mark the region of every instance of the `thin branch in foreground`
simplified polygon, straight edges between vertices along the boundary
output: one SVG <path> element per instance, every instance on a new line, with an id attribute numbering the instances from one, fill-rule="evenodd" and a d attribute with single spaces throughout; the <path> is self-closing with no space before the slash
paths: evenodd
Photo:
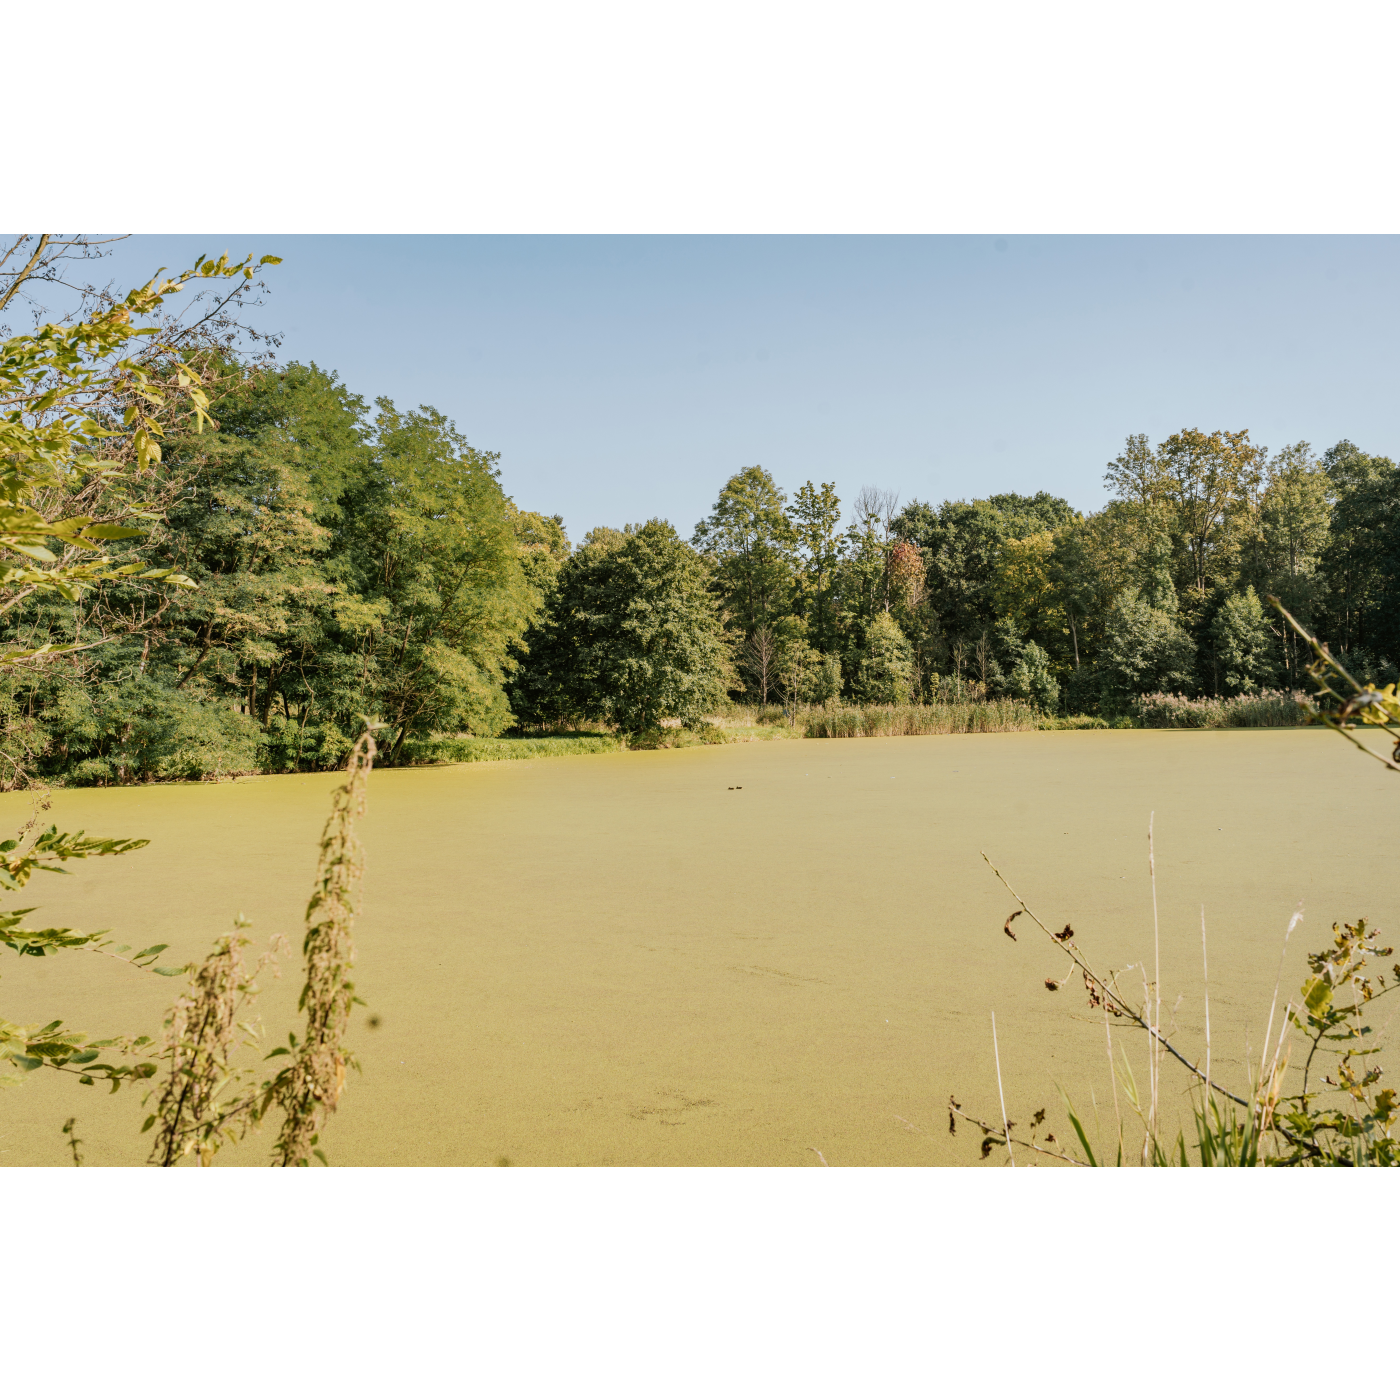
<path id="1" fill-rule="evenodd" d="M 1104 1005 L 1111 1014 L 1127 1020 L 1144 1031 L 1196 1078 L 1227 1099 L 1242 1107 L 1249 1107 L 1249 1102 L 1204 1076 L 1199 1066 L 1188 1059 L 1168 1040 L 1160 1035 L 1143 1013 L 1147 1008 L 1137 1009 L 1119 993 L 1112 978 L 1104 978 L 1085 959 L 1075 943 L 1072 929 L 1068 926 L 1058 934 L 1050 929 L 1015 890 L 983 851 L 981 855 L 996 877 L 1019 904 L 1021 908 L 1055 945 L 1069 955 L 1084 977 L 1092 1006 Z"/>
<path id="2" fill-rule="evenodd" d="M 1001 1107 L 1004 1135 L 1011 1167 L 1015 1167 L 1014 1154 L 1011 1150 L 1010 1128 L 1007 1118 L 997 1042 L 995 1012 L 991 1012 L 992 1029 L 999 1096 Z"/>

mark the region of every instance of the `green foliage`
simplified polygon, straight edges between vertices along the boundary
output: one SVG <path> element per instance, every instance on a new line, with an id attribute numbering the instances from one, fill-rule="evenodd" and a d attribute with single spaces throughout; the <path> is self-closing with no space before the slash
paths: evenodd
<path id="1" fill-rule="evenodd" d="M 131 1056 L 143 1053 L 151 1042 L 148 1037 L 93 1040 L 81 1033 L 65 1030 L 60 1019 L 42 1026 L 23 1025 L 0 1018 L 0 1086 L 13 1086 L 21 1082 L 22 1075 L 43 1068 L 76 1075 L 82 1084 L 108 1083 L 114 1093 L 124 1081 L 150 1078 L 157 1068 L 151 1061 L 115 1065 L 99 1058 L 104 1049 Z M 88 837 L 84 832 L 61 833 L 52 825 L 35 835 L 39 814 L 38 810 L 19 836 L 0 843 L 0 889 L 20 891 L 38 871 L 63 874 L 65 862 L 103 856 L 128 854 L 149 844 L 144 840 Z M 87 934 L 70 928 L 27 928 L 23 920 L 34 908 L 9 908 L 0 913 L 0 944 L 21 956 L 42 957 L 76 949 L 99 952 L 137 968 L 163 976 L 177 976 L 185 969 L 160 966 L 157 961 L 168 945 L 158 943 L 135 951 L 104 936 L 105 930 Z"/>
<path id="2" fill-rule="evenodd" d="M 1111 710 L 1126 707 L 1136 695 L 1149 691 L 1175 690 L 1192 685 L 1195 646 L 1172 612 L 1151 605 L 1134 590 L 1127 590 L 1114 602 L 1105 621 L 1103 645 L 1096 663 L 1102 697 Z"/>
<path id="3" fill-rule="evenodd" d="M 368 472 L 345 496 L 344 550 L 338 561 L 354 601 L 353 611 L 342 607 L 339 618 L 361 665 L 364 713 L 378 713 L 390 727 L 386 754 L 391 762 L 409 735 L 449 729 L 497 735 L 513 721 L 503 689 L 510 648 L 521 640 L 542 599 L 526 578 L 511 512 L 499 484 L 494 454 L 476 452 L 444 416 L 431 409 L 402 414 L 382 398 L 375 424 L 376 449 Z"/>
<path id="4" fill-rule="evenodd" d="M 727 613 L 744 639 L 759 629 L 770 626 L 787 610 L 792 582 L 792 556 L 798 537 L 785 510 L 786 498 L 766 470 L 756 465 L 732 476 L 722 490 L 710 515 L 696 526 L 691 545 L 714 562 L 713 580 Z M 808 543 L 811 548 L 813 531 L 821 528 L 815 520 L 808 528 Z"/>
<path id="5" fill-rule="evenodd" d="M 496 734 L 513 722 L 504 687 L 524 632 L 568 549 L 558 521 L 520 511 L 503 495 L 493 455 L 474 451 L 445 418 L 429 409 L 403 415 L 382 399 L 375 414 L 316 365 L 247 371 L 225 362 L 219 392 L 209 400 L 219 431 L 171 432 L 157 475 L 170 508 L 152 529 L 149 550 L 182 570 L 198 587 L 151 607 L 146 595 L 109 583 L 86 616 L 25 599 L 8 620 L 17 635 L 45 634 L 55 646 L 80 640 L 96 616 L 114 637 L 110 645 L 11 679 L 0 705 L 11 716 L 4 751 L 14 766 L 71 782 L 109 782 L 335 766 L 343 762 L 366 713 L 380 713 L 392 726 L 387 757 L 397 759 L 408 741 L 441 730 Z"/>
<path id="6" fill-rule="evenodd" d="M 888 613 L 876 613 L 867 629 L 853 687 L 857 698 L 867 704 L 882 705 L 906 705 L 911 698 L 913 661 L 911 645 Z"/>
<path id="7" fill-rule="evenodd" d="M 841 510 L 834 483 L 824 483 L 818 488 L 809 480 L 797 492 L 790 513 L 794 540 L 802 564 L 797 583 L 797 604 L 806 622 L 812 643 L 818 651 L 829 652 L 837 642 L 837 623 L 833 595 L 839 567 L 846 551 L 846 542 L 839 533 Z"/>
<path id="8" fill-rule="evenodd" d="M 162 457 L 159 443 L 177 406 L 187 405 L 197 432 L 209 424 L 206 376 L 196 359 L 185 353 L 181 335 L 157 320 L 167 297 L 194 281 L 252 277 L 256 266 L 251 258 L 234 264 L 225 256 L 197 263 L 174 279 L 157 278 L 72 325 L 47 324 L 0 344 L 0 523 L 0 550 L 11 556 L 0 570 L 0 590 L 10 606 L 28 596 L 57 596 L 74 604 L 99 581 L 134 579 L 190 586 L 179 570 L 152 568 L 140 561 L 119 562 L 105 551 L 109 543 L 141 537 L 156 514 L 135 492 L 138 481 Z M 11 646 L 0 658 L 1 666 L 63 650 L 47 641 L 39 646 Z M 97 510 L 57 516 L 41 504 L 84 500 Z"/>
<path id="9" fill-rule="evenodd" d="M 1000 614 L 995 602 L 1004 543 L 1068 526 L 1075 514 L 1064 500 L 1042 492 L 1030 497 L 1007 493 L 980 500 L 947 502 L 937 509 L 916 500 L 904 508 L 894 523 L 897 534 L 920 548 L 927 570 L 927 585 L 931 604 L 950 636 L 971 639 L 994 626 Z"/>
<path id="10" fill-rule="evenodd" d="M 775 684 L 786 708 L 792 713 L 798 705 L 810 701 L 820 692 L 825 693 L 824 658 L 807 640 L 807 628 L 801 619 L 791 619 L 778 635 L 774 663 Z"/>
<path id="11" fill-rule="evenodd" d="M 1026 644 L 1007 678 L 1007 688 L 1011 694 L 1032 703 L 1041 709 L 1049 711 L 1055 708 L 1059 695 L 1059 686 L 1051 671 L 1049 656 L 1044 649 L 1033 641 Z"/>
<path id="12" fill-rule="evenodd" d="M 828 705 L 838 699 L 842 690 L 842 668 L 840 658 L 832 653 L 823 656 L 816 670 L 812 685 L 811 697 L 817 704 Z"/>
<path id="13" fill-rule="evenodd" d="M 724 701 L 729 665 L 707 564 L 666 522 L 656 520 L 610 537 L 594 532 L 561 569 L 549 612 L 527 636 L 533 693 L 553 697 L 550 708 L 529 718 L 554 724 L 569 716 L 602 720 L 631 737 L 657 730 L 662 719 L 697 720 Z"/>
<path id="14" fill-rule="evenodd" d="M 1211 623 L 1211 639 L 1214 644 L 1215 662 L 1228 694 L 1234 695 L 1270 684 L 1276 676 L 1275 639 L 1264 614 L 1262 605 L 1252 586 L 1226 597 Z"/>

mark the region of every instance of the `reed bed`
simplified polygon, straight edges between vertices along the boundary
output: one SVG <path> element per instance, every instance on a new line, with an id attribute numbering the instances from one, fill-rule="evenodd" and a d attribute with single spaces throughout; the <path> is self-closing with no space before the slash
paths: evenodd
<path id="1" fill-rule="evenodd" d="M 1274 690 L 1225 699 L 1214 697 L 1191 698 L 1176 694 L 1158 693 L 1144 694 L 1133 703 L 1133 717 L 1142 727 L 1212 729 L 1244 727 L 1294 727 L 1307 723 L 1308 713 L 1303 692 Z"/>
<path id="2" fill-rule="evenodd" d="M 1033 706 L 1023 701 L 1009 699 L 974 703 L 919 705 L 878 705 L 815 710 L 804 716 L 805 734 L 809 738 L 897 737 L 901 736 L 1028 731 L 1038 728 L 1040 716 Z"/>
<path id="3" fill-rule="evenodd" d="M 535 737 L 489 738 L 473 736 L 444 736 L 405 745 L 403 761 L 411 765 L 441 763 L 463 763 L 536 759 L 570 755 L 615 752 L 620 748 L 619 739 L 600 733 Z"/>

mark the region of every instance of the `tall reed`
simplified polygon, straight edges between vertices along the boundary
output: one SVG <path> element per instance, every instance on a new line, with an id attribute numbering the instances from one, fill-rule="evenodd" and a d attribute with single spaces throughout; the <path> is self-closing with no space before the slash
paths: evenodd
<path id="1" fill-rule="evenodd" d="M 1192 698 L 1177 694 L 1161 693 L 1144 694 L 1133 702 L 1132 713 L 1139 724 L 1148 728 L 1180 728 L 1213 729 L 1244 727 L 1293 727 L 1305 724 L 1310 716 L 1303 692 L 1264 691 L 1230 698 L 1208 697 Z"/>
<path id="2" fill-rule="evenodd" d="M 806 738 L 849 738 L 1029 731 L 1037 728 L 1039 717 L 1034 707 L 1021 700 L 1007 699 L 976 703 L 920 705 L 876 705 L 814 710 L 804 717 Z"/>

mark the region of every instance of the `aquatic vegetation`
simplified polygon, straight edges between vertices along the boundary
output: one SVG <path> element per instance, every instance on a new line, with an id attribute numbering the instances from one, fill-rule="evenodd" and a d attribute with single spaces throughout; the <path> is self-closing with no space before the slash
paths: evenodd
<path id="1" fill-rule="evenodd" d="M 1033 730 L 1039 727 L 1039 712 L 1028 702 L 1012 699 L 976 703 L 923 705 L 881 705 L 813 710 L 803 717 L 806 736 L 810 738 L 848 738 L 1007 732 Z"/>
<path id="2" fill-rule="evenodd" d="M 1190 697 L 1177 694 L 1155 693 L 1144 694 L 1131 703 L 1130 711 L 1136 723 L 1146 728 L 1183 728 L 1214 729 L 1244 727 L 1289 727 L 1306 723 L 1310 714 L 1303 691 L 1267 691 L 1225 698 L 1212 696 Z"/>

